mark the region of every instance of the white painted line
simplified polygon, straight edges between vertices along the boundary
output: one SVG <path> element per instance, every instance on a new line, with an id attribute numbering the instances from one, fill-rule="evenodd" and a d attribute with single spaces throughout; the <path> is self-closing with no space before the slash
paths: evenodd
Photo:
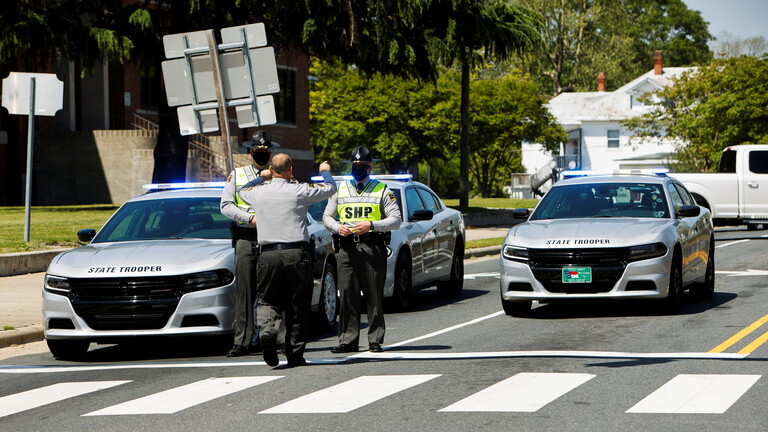
<path id="1" fill-rule="evenodd" d="M 716 359 L 721 360 L 746 358 L 749 354 L 727 353 L 690 352 L 668 353 L 641 353 L 594 351 L 510 351 L 488 352 L 448 352 L 434 353 L 399 351 L 386 351 L 382 353 L 361 353 L 353 356 L 357 358 L 376 359 L 422 360 L 466 359 L 493 358 L 542 357 L 604 358 L 649 359 Z"/>
<path id="2" fill-rule="evenodd" d="M 631 413 L 687 413 L 722 414 L 746 392 L 760 377 L 760 375 L 678 375 L 635 405 L 626 412 Z"/>
<path id="3" fill-rule="evenodd" d="M 281 378 L 281 376 L 265 376 L 263 377 L 241 377 L 211 378 L 168 390 L 88 413 L 82 416 L 117 415 L 168 414 L 175 413 L 187 408 L 258 385 Z"/>
<path id="4" fill-rule="evenodd" d="M 743 271 L 716 271 L 716 274 L 724 274 L 730 276 L 768 276 L 768 271 L 764 270 L 758 270 L 748 269 Z"/>
<path id="5" fill-rule="evenodd" d="M 505 314 L 503 311 L 499 311 L 492 314 L 450 327 L 431 333 L 415 338 L 393 344 L 385 346 L 385 350 L 389 348 L 396 347 L 404 345 L 425 339 L 442 334 L 467 326 L 492 318 Z M 360 356 L 360 355 L 353 355 L 352 358 Z"/>
<path id="6" fill-rule="evenodd" d="M 520 373 L 491 386 L 477 393 L 440 410 L 442 412 L 535 412 L 560 397 L 593 378 L 594 374 L 544 373 Z"/>
<path id="7" fill-rule="evenodd" d="M 748 239 L 741 239 L 743 240 L 739 240 L 727 243 L 722 244 L 715 247 L 716 248 L 720 248 L 730 246 L 736 244 L 751 241 Z"/>
<path id="8" fill-rule="evenodd" d="M 309 394 L 260 412 L 260 414 L 291 413 L 346 413 L 398 392 L 423 383 L 441 375 L 387 375 L 385 376 L 364 376 Z"/>
<path id="9" fill-rule="evenodd" d="M 489 273 L 464 274 L 464 280 L 474 280 L 477 278 L 499 278 L 500 276 L 500 272 L 491 272 Z"/>
<path id="10" fill-rule="evenodd" d="M 55 384 L 7 396 L 0 397 L 0 417 L 6 416 L 60 401 L 89 393 L 106 389 L 123 384 L 127 383 L 132 381 L 94 381 L 92 382 L 68 382 Z"/>

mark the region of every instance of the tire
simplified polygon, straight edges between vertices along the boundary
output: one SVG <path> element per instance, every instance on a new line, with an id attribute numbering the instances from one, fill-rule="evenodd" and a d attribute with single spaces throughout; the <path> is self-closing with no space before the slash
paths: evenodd
<path id="1" fill-rule="evenodd" d="M 520 317 L 528 315 L 530 312 L 532 304 L 532 300 L 515 301 L 511 301 L 505 300 L 502 296 L 501 301 L 502 307 L 506 315 Z"/>
<path id="2" fill-rule="evenodd" d="M 710 244 L 706 270 L 705 273 L 705 281 L 702 283 L 697 285 L 691 289 L 691 293 L 697 298 L 703 300 L 710 299 L 714 296 L 715 284 L 714 239 L 710 239 Z"/>
<path id="3" fill-rule="evenodd" d="M 450 279 L 445 282 L 441 282 L 437 284 L 438 291 L 442 296 L 453 298 L 459 296 L 463 290 L 464 270 L 463 255 L 464 257 L 464 246 L 462 242 L 457 242 L 452 255 L 452 263 L 450 273 Z"/>
<path id="4" fill-rule="evenodd" d="M 84 357 L 89 347 L 90 343 L 89 341 L 79 340 L 56 340 L 46 339 L 49 350 L 55 358 L 67 360 L 77 360 Z"/>
<path id="5" fill-rule="evenodd" d="M 409 257 L 407 253 L 399 255 L 395 266 L 394 281 L 394 286 L 393 301 L 394 305 L 397 310 L 406 310 L 411 307 L 412 299 L 412 265 Z"/>
<path id="6" fill-rule="evenodd" d="M 682 282 L 682 276 L 681 265 L 676 257 L 674 257 L 670 273 L 670 279 L 667 297 L 662 302 L 662 313 L 667 314 L 674 314 L 678 312 L 681 306 Z"/>
<path id="7" fill-rule="evenodd" d="M 331 262 L 326 262 L 323 272 L 321 282 L 321 286 L 317 317 L 320 325 L 329 330 L 335 326 L 338 313 L 339 304 L 338 297 L 338 280 L 335 265 Z"/>

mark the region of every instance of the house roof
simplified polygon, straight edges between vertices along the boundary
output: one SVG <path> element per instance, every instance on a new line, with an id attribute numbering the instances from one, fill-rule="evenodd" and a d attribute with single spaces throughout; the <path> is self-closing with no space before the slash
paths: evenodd
<path id="1" fill-rule="evenodd" d="M 666 87 L 685 72 L 696 69 L 692 67 L 671 67 L 663 69 L 662 75 L 655 75 L 653 69 L 612 92 L 580 92 L 562 93 L 549 101 L 548 106 L 551 112 L 562 125 L 579 125 L 586 121 L 618 121 L 639 115 L 637 108 L 633 111 L 631 105 L 631 97 L 640 95 Z"/>

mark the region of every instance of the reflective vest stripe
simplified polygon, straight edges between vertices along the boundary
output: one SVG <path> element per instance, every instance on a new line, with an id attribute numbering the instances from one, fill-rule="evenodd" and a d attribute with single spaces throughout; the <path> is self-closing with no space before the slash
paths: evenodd
<path id="1" fill-rule="evenodd" d="M 236 189 L 234 199 L 234 204 L 239 208 L 249 213 L 254 214 L 250 206 L 239 197 L 239 190 L 246 184 L 257 177 L 254 172 L 253 168 L 249 165 L 244 167 L 239 167 L 235 169 L 235 187 Z"/>

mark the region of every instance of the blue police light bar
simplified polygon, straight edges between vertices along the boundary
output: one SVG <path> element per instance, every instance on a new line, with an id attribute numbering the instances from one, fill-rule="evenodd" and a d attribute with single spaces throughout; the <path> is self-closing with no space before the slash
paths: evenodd
<path id="1" fill-rule="evenodd" d="M 408 181 L 412 179 L 412 174 L 392 174 L 388 175 L 371 175 L 369 178 L 379 180 L 393 180 Z M 350 175 L 346 175 L 342 176 L 333 176 L 333 179 L 337 181 L 346 180 L 353 180 L 353 177 Z M 316 182 L 320 182 L 324 181 L 323 176 L 314 176 L 310 179 Z"/>
<path id="2" fill-rule="evenodd" d="M 166 183 L 146 184 L 142 187 L 147 190 L 164 190 L 185 189 L 208 188 L 224 188 L 227 182 L 187 182 L 183 183 Z"/>
<path id="3" fill-rule="evenodd" d="M 669 173 L 669 169 L 665 168 L 656 168 L 652 169 L 646 169 L 601 171 L 586 170 L 580 171 L 564 171 L 560 173 L 563 179 L 583 177 L 595 176 L 618 175 L 653 175 L 661 177 L 666 177 L 667 173 Z"/>

